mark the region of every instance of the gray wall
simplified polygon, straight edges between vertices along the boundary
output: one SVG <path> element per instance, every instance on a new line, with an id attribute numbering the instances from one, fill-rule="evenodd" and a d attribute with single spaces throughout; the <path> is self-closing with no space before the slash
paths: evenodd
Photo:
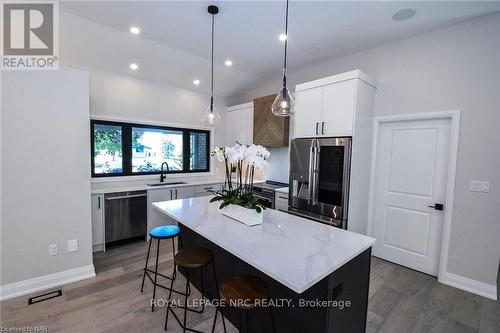
<path id="1" fill-rule="evenodd" d="M 358 53 L 336 60 L 316 65 L 299 71 L 289 70 L 289 80 L 291 85 L 355 69 L 361 69 L 377 79 L 378 85 L 375 102 L 375 114 L 379 116 L 461 109 L 461 119 L 455 191 L 448 264 L 448 272 L 493 285 L 496 281 L 500 251 L 500 97 L 500 14 L 467 22 L 380 47 Z M 275 92 L 281 81 L 277 76 L 274 81 L 248 90 L 230 98 L 231 104 L 241 103 Z M 470 180 L 486 180 L 491 182 L 489 194 L 469 192 Z"/>
<path id="2" fill-rule="evenodd" d="M 1 102 L 1 222 L 1 285 L 85 266 L 92 265 L 90 201 L 90 173 L 88 95 L 88 73 L 62 67 L 59 71 L 6 71 L 2 73 Z M 79 239 L 79 252 L 67 253 L 67 240 Z M 49 256 L 49 244 L 58 243 L 59 255 Z"/>

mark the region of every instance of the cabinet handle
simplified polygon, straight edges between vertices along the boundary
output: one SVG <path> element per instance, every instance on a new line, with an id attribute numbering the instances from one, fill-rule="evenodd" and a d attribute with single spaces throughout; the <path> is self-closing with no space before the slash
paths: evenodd
<path id="1" fill-rule="evenodd" d="M 322 133 L 320 134 L 324 135 L 324 132 L 325 122 L 322 122 L 322 126 L 321 131 Z"/>
<path id="2" fill-rule="evenodd" d="M 318 135 L 318 131 L 319 123 L 318 121 L 316 124 L 316 130 L 315 131 L 316 135 Z"/>
<path id="3" fill-rule="evenodd" d="M 286 200 L 288 200 L 288 197 L 280 196 L 278 196 L 278 198 Z"/>
<path id="4" fill-rule="evenodd" d="M 174 199 L 173 198 L 173 192 L 170 188 L 170 200 Z"/>
<path id="5" fill-rule="evenodd" d="M 102 197 L 98 196 L 98 209 L 101 209 L 101 198 Z"/>
<path id="6" fill-rule="evenodd" d="M 212 187 L 205 187 L 204 190 L 211 190 L 214 188 Z"/>
<path id="7" fill-rule="evenodd" d="M 179 190 L 175 189 L 175 199 L 178 199 L 178 191 Z"/>

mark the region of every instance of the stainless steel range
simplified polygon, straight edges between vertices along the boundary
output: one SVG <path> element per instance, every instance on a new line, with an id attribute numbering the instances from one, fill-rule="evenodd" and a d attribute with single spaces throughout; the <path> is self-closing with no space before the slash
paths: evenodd
<path id="1" fill-rule="evenodd" d="M 266 207 L 274 209 L 275 199 L 275 190 L 281 188 L 290 186 L 288 185 L 290 184 L 274 181 L 267 180 L 269 181 L 259 183 L 255 183 L 253 187 L 253 192 L 254 196 L 264 201 Z"/>

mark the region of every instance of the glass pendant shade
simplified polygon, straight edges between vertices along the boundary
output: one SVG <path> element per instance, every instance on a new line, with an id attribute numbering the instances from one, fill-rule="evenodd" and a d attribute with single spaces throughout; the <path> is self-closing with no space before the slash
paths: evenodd
<path id="1" fill-rule="evenodd" d="M 220 120 L 220 116 L 214 105 L 209 105 L 207 108 L 207 109 L 202 120 L 203 123 L 207 125 L 216 125 Z"/>
<path id="2" fill-rule="evenodd" d="M 272 105 L 271 110 L 274 115 L 284 117 L 289 116 L 294 113 L 295 109 L 295 102 L 288 88 L 287 87 L 283 87 L 276 97 Z"/>

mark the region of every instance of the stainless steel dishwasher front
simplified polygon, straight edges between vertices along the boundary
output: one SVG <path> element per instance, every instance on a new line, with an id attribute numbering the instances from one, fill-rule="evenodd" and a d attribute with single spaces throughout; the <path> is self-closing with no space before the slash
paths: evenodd
<path id="1" fill-rule="evenodd" d="M 125 240 L 136 239 L 141 237 L 145 237 L 147 229 L 147 191 L 129 191 L 127 192 L 121 192 L 105 194 L 105 239 L 106 245 L 112 245 Z"/>

